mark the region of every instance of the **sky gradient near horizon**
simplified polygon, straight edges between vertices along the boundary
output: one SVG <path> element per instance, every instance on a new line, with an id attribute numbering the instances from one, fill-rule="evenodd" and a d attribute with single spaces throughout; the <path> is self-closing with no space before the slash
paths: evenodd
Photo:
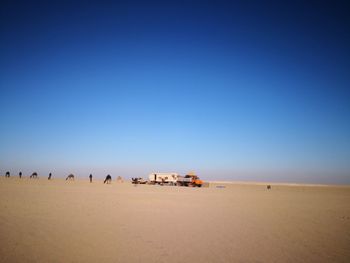
<path id="1" fill-rule="evenodd" d="M 0 123 L 0 175 L 9 170 L 16 175 L 20 169 L 25 173 L 37 171 L 41 174 L 65 175 L 72 172 L 80 176 L 87 176 L 91 172 L 100 178 L 109 172 L 112 176 L 145 177 L 152 171 L 185 173 L 194 169 L 202 178 L 209 180 L 244 180 L 317 183 L 350 183 L 350 8 L 346 1 L 74 1 L 2 1 L 0 8 L 0 96 L 1 100 Z"/>

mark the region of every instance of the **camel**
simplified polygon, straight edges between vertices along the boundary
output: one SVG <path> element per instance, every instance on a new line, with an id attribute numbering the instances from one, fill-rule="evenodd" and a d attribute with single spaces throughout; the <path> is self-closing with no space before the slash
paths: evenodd
<path id="1" fill-rule="evenodd" d="M 33 172 L 31 176 L 30 174 L 30 178 L 38 178 L 38 176 L 37 172 Z"/>
<path id="2" fill-rule="evenodd" d="M 108 174 L 105 179 L 104 181 L 104 185 L 105 183 L 110 184 L 112 180 L 112 177 Z"/>
<path id="3" fill-rule="evenodd" d="M 73 174 L 69 174 L 66 179 L 67 180 L 71 180 L 69 181 L 73 180 L 74 182 L 74 175 Z"/>
<path id="4" fill-rule="evenodd" d="M 117 182 L 122 183 L 123 183 L 123 178 L 120 176 L 117 177 Z"/>
<path id="5" fill-rule="evenodd" d="M 8 170 L 5 175 L 5 177 L 10 177 L 10 172 Z"/>
<path id="6" fill-rule="evenodd" d="M 271 185 L 267 185 L 267 190 L 270 190 L 271 189 Z"/>

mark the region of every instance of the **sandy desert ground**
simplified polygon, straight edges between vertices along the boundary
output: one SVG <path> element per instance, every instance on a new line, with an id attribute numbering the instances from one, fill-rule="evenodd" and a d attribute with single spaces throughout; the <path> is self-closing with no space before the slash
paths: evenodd
<path id="1" fill-rule="evenodd" d="M 300 186 L 274 185 L 269 192 L 265 185 L 245 184 L 227 184 L 225 188 L 216 188 L 217 184 L 211 184 L 209 188 L 192 188 L 144 185 L 134 186 L 126 182 L 122 184 L 114 182 L 110 185 L 104 185 L 100 180 L 91 184 L 86 180 L 67 182 L 59 178 L 49 181 L 44 178 L 36 180 L 0 177 L 0 262 L 7 262 L 350 262 L 350 187 L 323 186 Z"/>

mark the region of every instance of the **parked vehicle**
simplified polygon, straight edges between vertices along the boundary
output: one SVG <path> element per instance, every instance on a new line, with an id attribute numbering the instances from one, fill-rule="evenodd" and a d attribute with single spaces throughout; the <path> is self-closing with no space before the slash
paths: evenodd
<path id="1" fill-rule="evenodd" d="M 149 174 L 149 177 L 148 184 L 172 185 L 182 186 L 193 187 L 200 187 L 203 185 L 203 181 L 199 179 L 199 177 L 193 172 L 189 172 L 188 174 L 184 176 L 180 176 L 179 174 L 175 173 L 153 173 Z"/>
<path id="2" fill-rule="evenodd" d="M 149 181 L 147 181 L 151 184 L 160 184 L 162 185 L 167 184 L 172 185 L 176 185 L 179 175 L 176 173 L 153 173 L 149 174 Z"/>
<path id="3" fill-rule="evenodd" d="M 132 178 L 132 184 L 144 184 L 149 183 L 147 181 L 142 178 Z"/>
<path id="4" fill-rule="evenodd" d="M 181 176 L 179 176 L 176 184 L 180 186 L 197 187 L 202 187 L 203 183 L 203 181 L 199 179 L 199 177 L 193 173 L 190 173 L 183 177 Z"/>

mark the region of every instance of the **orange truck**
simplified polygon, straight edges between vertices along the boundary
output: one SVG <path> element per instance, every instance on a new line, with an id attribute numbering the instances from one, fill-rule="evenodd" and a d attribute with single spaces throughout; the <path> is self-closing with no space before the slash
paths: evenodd
<path id="1" fill-rule="evenodd" d="M 177 178 L 177 180 L 176 184 L 180 186 L 197 187 L 202 187 L 203 183 L 203 181 L 199 179 L 199 177 L 197 175 L 193 174 L 188 174 L 184 177 L 180 176 Z"/>

